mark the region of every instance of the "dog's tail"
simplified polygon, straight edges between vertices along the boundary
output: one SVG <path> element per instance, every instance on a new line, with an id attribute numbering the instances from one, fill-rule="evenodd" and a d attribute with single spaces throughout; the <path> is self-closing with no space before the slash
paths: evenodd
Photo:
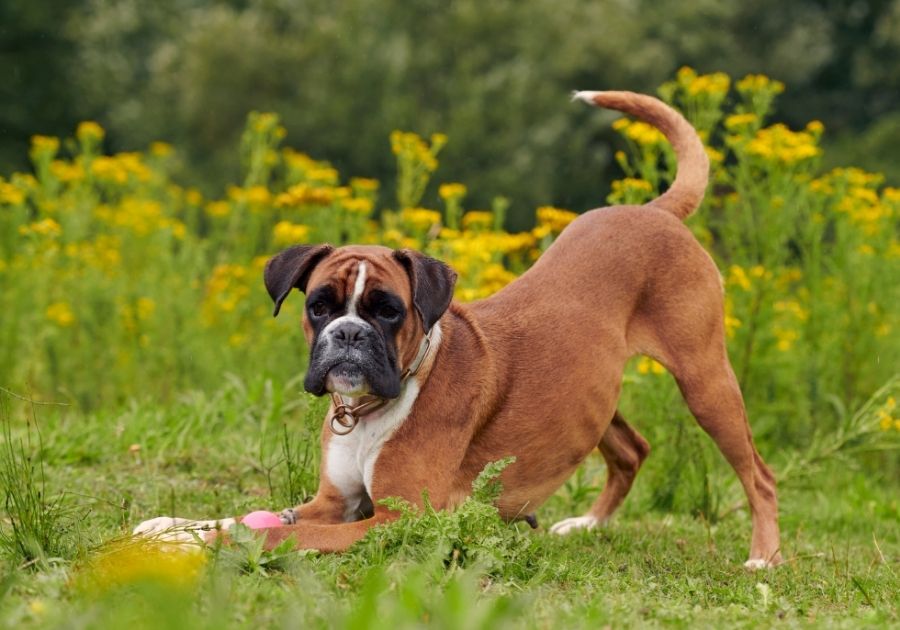
<path id="1" fill-rule="evenodd" d="M 677 171 L 675 180 L 665 193 L 647 204 L 667 210 L 683 220 L 696 210 L 703 198 L 708 181 L 709 161 L 703 144 L 694 128 L 682 115 L 658 99 L 647 95 L 623 91 L 580 91 L 573 93 L 573 100 L 580 100 L 592 105 L 618 110 L 644 120 L 660 130 L 672 145 L 677 157 Z"/>

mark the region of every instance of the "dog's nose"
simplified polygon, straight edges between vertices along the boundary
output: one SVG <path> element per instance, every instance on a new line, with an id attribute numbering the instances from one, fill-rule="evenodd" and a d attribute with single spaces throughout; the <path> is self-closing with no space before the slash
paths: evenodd
<path id="1" fill-rule="evenodd" d="M 366 330 L 362 325 L 352 322 L 345 322 L 337 326 L 332 333 L 334 339 L 348 346 L 355 346 L 364 340 L 366 334 Z"/>

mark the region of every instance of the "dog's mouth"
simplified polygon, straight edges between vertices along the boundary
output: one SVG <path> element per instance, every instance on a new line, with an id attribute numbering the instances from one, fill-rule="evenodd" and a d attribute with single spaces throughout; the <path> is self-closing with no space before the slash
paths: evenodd
<path id="1" fill-rule="evenodd" d="M 326 372 L 325 383 L 326 391 L 352 397 L 357 397 L 370 393 L 371 389 L 367 378 L 361 366 L 351 361 L 341 361 L 332 367 Z"/>
<path id="2" fill-rule="evenodd" d="M 400 383 L 398 370 L 387 357 L 373 353 L 356 350 L 346 351 L 342 350 L 330 351 L 329 346 L 324 346 L 321 351 L 313 350 L 304 383 L 305 390 L 317 396 L 333 393 L 349 397 L 357 397 L 368 394 L 384 398 L 396 398 L 400 392 Z"/>

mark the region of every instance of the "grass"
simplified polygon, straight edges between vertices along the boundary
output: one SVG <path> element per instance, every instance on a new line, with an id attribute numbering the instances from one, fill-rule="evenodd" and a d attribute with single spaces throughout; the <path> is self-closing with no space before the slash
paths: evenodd
<path id="1" fill-rule="evenodd" d="M 29 627 L 215 627 L 253 625 L 370 628 L 434 626 L 451 628 L 653 626 L 763 627 L 775 623 L 839 627 L 886 626 L 897 624 L 900 560 L 898 485 L 890 467 L 865 466 L 865 457 L 820 462 L 820 474 L 783 485 L 781 500 L 786 565 L 774 571 L 750 573 L 741 568 L 749 538 L 749 518 L 744 510 L 721 509 L 716 515 L 692 515 L 693 475 L 689 470 L 676 485 L 671 512 L 658 509 L 661 481 L 669 480 L 676 443 L 658 443 L 617 519 L 603 529 L 560 538 L 497 520 L 486 491 L 454 513 L 406 514 L 398 523 L 377 531 L 344 555 L 285 553 L 260 563 L 251 543 L 212 553 L 194 580 L 177 579 L 153 566 L 153 555 L 111 557 L 116 567 L 137 566 L 125 579 L 102 579 L 90 589 L 83 582 L 97 571 L 93 565 L 140 520 L 162 514 L 208 518 L 283 507 L 287 498 L 310 491 L 319 452 L 303 447 L 316 435 L 322 404 L 264 381 L 248 385 L 232 379 L 213 395 L 191 394 L 168 407 L 136 403 L 116 413 L 88 413 L 42 407 L 35 411 L 44 441 L 39 444 L 6 440 L 5 462 L 23 464 L 22 455 L 41 455 L 46 493 L 66 492 L 49 520 L 61 526 L 80 515 L 62 560 L 24 567 L 20 556 L 7 550 L 1 586 L 0 618 L 4 626 Z M 595 457 L 537 513 L 542 526 L 586 509 L 603 477 L 601 458 Z M 712 457 L 705 485 L 728 506 L 735 495 L 732 482 Z M 700 444 L 699 461 L 708 458 L 703 435 L 686 424 L 682 444 Z M 20 403 L 8 407 L 7 427 L 31 411 Z M 777 470 L 798 455 L 766 452 Z M 649 436 L 652 426 L 636 421 Z M 175 574 L 194 573 L 176 565 Z"/>

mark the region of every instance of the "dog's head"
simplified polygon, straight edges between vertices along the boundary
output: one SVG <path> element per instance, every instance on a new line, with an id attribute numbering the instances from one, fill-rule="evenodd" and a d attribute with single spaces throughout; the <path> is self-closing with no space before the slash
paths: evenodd
<path id="1" fill-rule="evenodd" d="M 333 392 L 354 397 L 369 393 L 384 398 L 396 398 L 400 393 L 402 371 L 414 361 L 423 337 L 440 318 L 449 306 L 457 274 L 444 263 L 411 250 L 394 250 L 377 246 L 349 246 L 336 249 L 329 245 L 301 245 L 285 250 L 268 261 L 264 274 L 266 287 L 275 304 L 274 315 L 278 314 L 282 303 L 295 287 L 306 294 L 303 326 L 310 349 L 310 362 L 304 384 L 306 391 L 318 395 Z"/>

